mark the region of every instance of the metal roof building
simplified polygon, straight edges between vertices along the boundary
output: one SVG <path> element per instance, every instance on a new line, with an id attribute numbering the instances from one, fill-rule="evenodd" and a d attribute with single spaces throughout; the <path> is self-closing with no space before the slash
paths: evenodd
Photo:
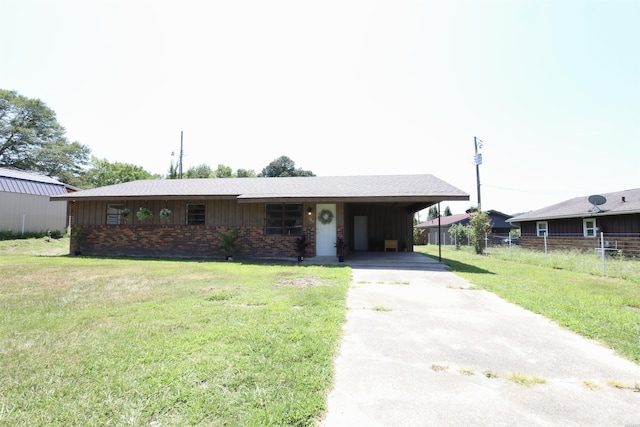
<path id="1" fill-rule="evenodd" d="M 66 204 L 54 203 L 50 202 L 49 197 L 64 195 L 78 189 L 46 176 L 41 175 L 10 168 L 0 168 L 0 230 L 14 233 L 37 232 L 52 230 L 62 231 L 66 228 L 68 214 Z"/>

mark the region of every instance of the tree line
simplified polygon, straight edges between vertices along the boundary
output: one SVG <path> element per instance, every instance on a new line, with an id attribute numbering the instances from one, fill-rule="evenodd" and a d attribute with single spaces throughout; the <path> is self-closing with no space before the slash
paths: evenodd
<path id="1" fill-rule="evenodd" d="M 114 163 L 91 155 L 91 150 L 88 146 L 67 139 L 65 128 L 58 123 L 55 112 L 39 99 L 31 99 L 21 95 L 14 91 L 0 89 L 0 167 L 9 167 L 42 174 L 79 188 L 93 188 L 136 180 L 153 179 L 179 179 L 178 165 L 171 162 L 166 175 L 152 174 L 139 165 L 119 162 Z M 280 156 L 271 162 L 258 173 L 253 170 L 239 169 L 235 172 L 228 166 L 219 164 L 215 170 L 206 164 L 191 167 L 182 174 L 184 178 L 274 177 L 297 176 L 314 176 L 313 171 L 296 168 L 295 162 L 286 156 Z"/>

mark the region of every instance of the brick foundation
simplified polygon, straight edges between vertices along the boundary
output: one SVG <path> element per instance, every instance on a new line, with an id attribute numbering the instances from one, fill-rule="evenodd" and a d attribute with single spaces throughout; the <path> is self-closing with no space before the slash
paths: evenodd
<path id="1" fill-rule="evenodd" d="M 162 226 L 95 225 L 97 226 L 84 226 L 74 229 L 74 234 L 80 232 L 85 236 L 79 248 L 83 255 L 98 256 L 132 256 L 182 258 L 224 258 L 228 255 L 222 247 L 220 235 L 229 232 L 233 227 L 197 226 L 176 225 Z M 237 227 L 239 236 L 233 256 L 238 258 L 289 257 L 297 257 L 295 239 L 300 236 L 265 236 L 263 227 L 247 227 Z M 315 231 L 313 227 L 306 227 L 304 231 L 310 243 L 306 256 L 315 256 Z M 77 240 L 72 238 L 70 248 L 71 254 L 78 250 Z"/>

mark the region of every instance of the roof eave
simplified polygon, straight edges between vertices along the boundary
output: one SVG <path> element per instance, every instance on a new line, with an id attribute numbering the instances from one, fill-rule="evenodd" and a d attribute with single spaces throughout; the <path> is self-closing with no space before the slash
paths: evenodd
<path id="1" fill-rule="evenodd" d="M 540 221 L 561 219 L 584 218 L 596 217 L 609 216 L 614 216 L 630 214 L 640 214 L 640 210 L 631 210 L 629 211 L 613 211 L 591 212 L 587 212 L 564 215 L 559 215 L 543 216 L 519 219 L 519 217 L 514 217 L 506 220 L 506 222 L 515 223 L 533 221 Z"/>
<path id="2" fill-rule="evenodd" d="M 51 201 L 109 201 L 132 200 L 164 200 L 162 201 L 171 200 L 235 200 L 239 196 L 217 195 L 159 195 L 147 196 L 143 195 L 127 196 L 118 195 L 116 196 L 95 196 L 83 197 L 85 196 L 78 197 L 78 194 L 72 194 L 49 197 Z"/>
<path id="3" fill-rule="evenodd" d="M 342 197 L 332 196 L 284 196 L 262 197 L 239 196 L 238 203 L 255 203 L 278 202 L 283 202 L 298 203 L 305 202 L 328 203 L 387 203 L 435 203 L 447 200 L 460 200 L 464 201 L 469 200 L 469 196 L 346 196 Z"/>
<path id="4" fill-rule="evenodd" d="M 360 202 L 369 203 L 384 202 L 415 203 L 419 202 L 424 203 L 435 203 L 443 201 L 465 201 L 469 200 L 469 196 L 368 196 L 361 197 L 355 196 L 344 197 L 326 196 L 287 196 L 281 195 L 269 197 L 257 197 L 237 195 L 131 195 L 127 196 L 121 195 L 99 196 L 82 196 L 78 194 L 72 193 L 63 195 L 53 196 L 49 197 L 51 201 L 98 201 L 121 200 L 238 200 L 239 203 L 259 203 L 274 202 L 297 203 L 314 201 L 318 203 L 329 202 L 343 202 L 347 203 Z"/>

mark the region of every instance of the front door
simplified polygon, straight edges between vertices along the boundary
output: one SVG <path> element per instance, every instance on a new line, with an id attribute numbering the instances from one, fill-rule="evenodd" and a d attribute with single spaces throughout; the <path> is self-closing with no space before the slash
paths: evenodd
<path id="1" fill-rule="evenodd" d="M 359 251 L 367 251 L 368 249 L 367 222 L 367 216 L 354 216 L 354 250 Z"/>
<path id="2" fill-rule="evenodd" d="M 337 229 L 336 224 L 336 204 L 316 204 L 316 256 L 335 256 L 336 252 L 335 245 Z"/>

